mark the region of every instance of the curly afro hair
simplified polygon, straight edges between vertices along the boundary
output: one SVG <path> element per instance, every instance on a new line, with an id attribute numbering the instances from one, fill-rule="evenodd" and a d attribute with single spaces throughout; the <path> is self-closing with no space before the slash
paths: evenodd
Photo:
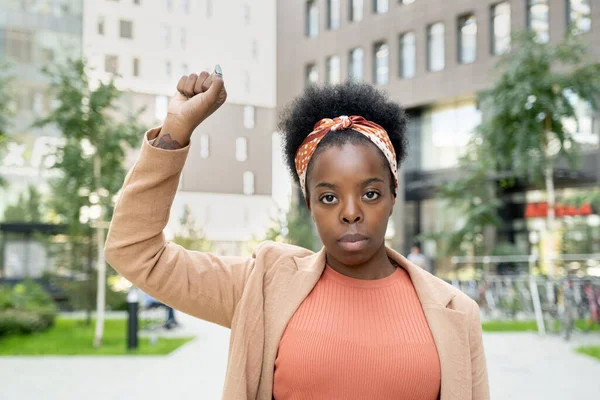
<path id="1" fill-rule="evenodd" d="M 285 162 L 296 183 L 300 182 L 295 167 L 295 155 L 304 140 L 313 129 L 315 124 L 323 118 L 332 118 L 344 115 L 357 115 L 381 125 L 387 132 L 395 151 L 398 164 L 402 163 L 406 154 L 407 142 L 405 134 L 407 120 L 406 115 L 402 107 L 389 99 L 385 93 L 366 83 L 348 81 L 339 85 L 310 86 L 287 107 L 280 115 L 279 128 L 283 138 L 282 148 Z M 325 149 L 332 146 L 341 146 L 347 143 L 359 144 L 372 143 L 359 132 L 351 131 L 335 131 L 330 133 L 322 140 L 313 156 L 313 159 Z M 382 152 L 382 160 L 387 166 L 387 162 Z M 310 170 L 312 161 L 309 165 L 307 175 Z"/>

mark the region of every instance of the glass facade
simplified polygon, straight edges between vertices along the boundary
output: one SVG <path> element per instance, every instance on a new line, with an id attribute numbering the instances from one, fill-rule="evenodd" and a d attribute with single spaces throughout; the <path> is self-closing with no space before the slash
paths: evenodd
<path id="1" fill-rule="evenodd" d="M 434 106 L 423 113 L 421 132 L 421 170 L 435 170 L 456 167 L 460 158 L 466 150 L 467 144 L 471 137 L 475 127 L 481 123 L 481 113 L 476 107 L 474 100 L 466 100 L 447 104 Z"/>
<path id="2" fill-rule="evenodd" d="M 389 48 L 386 42 L 381 42 L 374 45 L 374 83 L 379 85 L 383 85 L 388 83 L 389 77 Z"/>
<path id="3" fill-rule="evenodd" d="M 349 78 L 355 80 L 362 80 L 364 76 L 364 52 L 362 48 L 356 48 L 351 50 L 349 56 Z"/>
<path id="4" fill-rule="evenodd" d="M 427 46 L 428 54 L 428 70 L 434 72 L 443 70 L 445 66 L 445 27 L 443 23 L 434 23 L 436 24 L 429 25 L 427 29 L 427 38 L 428 42 Z"/>
<path id="5" fill-rule="evenodd" d="M 327 58 L 326 64 L 327 66 L 327 79 L 326 83 L 331 84 L 336 84 L 340 83 L 341 79 L 341 61 L 339 56 L 332 56 Z"/>
<path id="6" fill-rule="evenodd" d="M 511 7 L 509 2 L 504 2 L 493 5 L 491 11 L 492 15 L 492 39 L 491 50 L 492 54 L 497 55 L 503 54 L 510 49 L 511 23 Z"/>
<path id="7" fill-rule="evenodd" d="M 591 0 L 568 0 L 568 15 L 569 25 L 571 26 L 575 33 L 583 33 L 591 31 Z"/>
<path id="8" fill-rule="evenodd" d="M 458 44 L 459 48 L 458 55 L 459 62 L 465 64 L 474 62 L 476 58 L 477 42 L 477 23 L 474 15 L 467 15 L 459 18 L 458 23 L 458 27 L 459 31 L 458 36 Z"/>
<path id="9" fill-rule="evenodd" d="M 549 7 L 548 0 L 528 0 L 527 5 L 527 28 L 535 32 L 539 42 L 546 43 L 549 41 Z"/>
<path id="10" fill-rule="evenodd" d="M 314 37 L 318 36 L 319 30 L 319 14 L 318 5 L 315 0 L 309 0 L 306 4 L 306 35 L 309 37 Z"/>
<path id="11" fill-rule="evenodd" d="M 407 79 L 414 77 L 416 72 L 416 38 L 414 32 L 408 32 L 400 35 L 400 49 L 399 53 L 400 59 L 400 77 Z"/>

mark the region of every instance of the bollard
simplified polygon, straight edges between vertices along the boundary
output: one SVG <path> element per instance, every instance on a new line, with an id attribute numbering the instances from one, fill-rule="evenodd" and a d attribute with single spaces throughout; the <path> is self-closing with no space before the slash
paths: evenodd
<path id="1" fill-rule="evenodd" d="M 138 349 L 138 292 L 136 288 L 132 287 L 129 292 L 127 296 L 128 312 L 128 321 L 127 344 L 127 350 Z"/>

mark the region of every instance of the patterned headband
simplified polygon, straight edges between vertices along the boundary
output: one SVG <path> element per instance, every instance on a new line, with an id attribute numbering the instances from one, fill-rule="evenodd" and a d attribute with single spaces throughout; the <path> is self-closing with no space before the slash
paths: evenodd
<path id="1" fill-rule="evenodd" d="M 299 177 L 300 185 L 303 193 L 306 199 L 306 174 L 309 163 L 318 145 L 325 136 L 330 132 L 351 129 L 364 135 L 380 149 L 386 157 L 395 180 L 394 196 L 397 196 L 398 184 L 398 177 L 396 157 L 395 151 L 387 133 L 381 126 L 360 116 L 341 116 L 333 119 L 325 118 L 315 124 L 314 129 L 305 139 L 302 144 L 296 152 L 295 163 L 296 170 Z"/>

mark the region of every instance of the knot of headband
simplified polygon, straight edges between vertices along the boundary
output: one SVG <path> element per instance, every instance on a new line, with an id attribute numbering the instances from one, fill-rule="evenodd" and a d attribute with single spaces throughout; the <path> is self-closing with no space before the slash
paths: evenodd
<path id="1" fill-rule="evenodd" d="M 341 116 L 332 119 L 328 118 L 323 119 L 316 123 L 312 131 L 305 139 L 296 152 L 295 161 L 295 165 L 303 194 L 306 199 L 306 174 L 309 163 L 317 147 L 323 138 L 330 132 L 351 129 L 364 135 L 381 150 L 389 164 L 395 183 L 394 195 L 397 196 L 398 182 L 398 177 L 396 157 L 395 151 L 387 133 L 381 126 L 360 116 Z"/>

